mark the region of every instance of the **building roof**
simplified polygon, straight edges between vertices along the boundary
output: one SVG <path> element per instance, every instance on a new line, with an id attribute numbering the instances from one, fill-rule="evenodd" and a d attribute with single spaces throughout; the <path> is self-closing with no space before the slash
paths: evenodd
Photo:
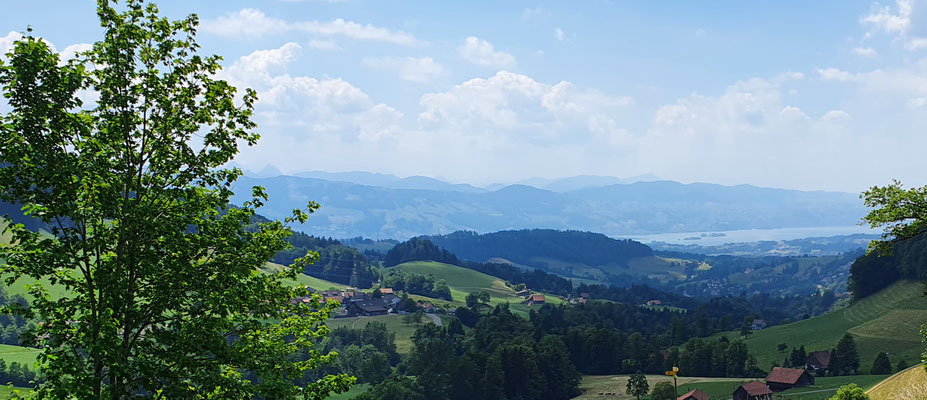
<path id="1" fill-rule="evenodd" d="M 765 325 L 767 324 L 765 320 L 761 319 L 754 319 L 753 322 L 754 325 Z"/>
<path id="2" fill-rule="evenodd" d="M 825 367 L 828 367 L 830 363 L 830 352 L 826 351 L 815 351 L 810 354 L 807 359 L 806 364 L 813 364 Z"/>
<path id="3" fill-rule="evenodd" d="M 534 302 L 544 302 L 545 300 L 545 296 L 540 294 L 535 294 L 531 296 L 529 300 L 533 301 Z"/>
<path id="4" fill-rule="evenodd" d="M 392 288 L 380 288 L 379 290 L 381 294 L 393 294 L 394 292 Z"/>
<path id="5" fill-rule="evenodd" d="M 677 400 L 683 400 L 691 398 L 698 400 L 709 400 L 709 396 L 704 392 L 699 389 L 695 389 L 677 398 Z"/>
<path id="6" fill-rule="evenodd" d="M 387 302 L 382 299 L 371 299 L 353 303 L 353 305 L 366 312 L 386 311 L 388 308 Z"/>
<path id="7" fill-rule="evenodd" d="M 808 373 L 803 369 L 796 369 L 790 368 L 774 367 L 765 380 L 767 383 L 771 382 L 775 383 L 792 384 L 796 384 L 802 375 Z"/>
<path id="8" fill-rule="evenodd" d="M 752 381 L 740 386 L 751 396 L 757 396 L 768 395 L 773 393 L 763 382 L 759 381 Z"/>

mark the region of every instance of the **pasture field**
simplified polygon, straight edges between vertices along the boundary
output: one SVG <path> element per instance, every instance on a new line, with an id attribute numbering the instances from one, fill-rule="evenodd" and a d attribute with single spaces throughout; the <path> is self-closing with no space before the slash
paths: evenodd
<path id="1" fill-rule="evenodd" d="M 636 398 L 626 394 L 626 387 L 629 375 L 604 375 L 600 376 L 584 375 L 579 388 L 584 393 L 574 399 L 618 399 L 625 400 Z M 679 377 L 678 382 L 678 394 L 681 395 L 696 388 L 704 391 L 713 399 L 728 399 L 733 391 L 738 386 L 749 381 L 749 379 L 741 378 L 717 378 Z M 666 381 L 672 382 L 672 378 L 664 375 L 646 375 L 647 381 L 651 389 L 659 382 Z"/>
<path id="2" fill-rule="evenodd" d="M 395 341 L 397 348 L 397 352 L 404 354 L 408 354 L 412 348 L 411 338 L 418 326 L 414 324 L 410 325 L 403 324 L 401 315 L 391 314 L 392 315 L 364 317 L 337 318 L 329 319 L 324 323 L 332 329 L 340 327 L 347 327 L 357 329 L 361 329 L 367 324 L 371 322 L 382 322 L 386 324 L 388 330 L 396 335 Z M 420 324 L 429 324 L 434 323 L 430 317 L 426 316 L 421 320 Z"/>
<path id="3" fill-rule="evenodd" d="M 871 387 L 867 392 L 871 400 L 918 400 L 927 398 L 927 372 L 922 364 L 918 364 L 887 378 Z"/>
<path id="4" fill-rule="evenodd" d="M 30 369 L 34 370 L 34 366 L 38 354 L 40 350 L 34 348 L 11 345 L 0 344 L 0 359 L 4 360 L 8 367 L 12 362 L 16 362 L 29 368 Z"/>
<path id="5" fill-rule="evenodd" d="M 476 271 L 448 264 L 428 261 L 415 261 L 401 264 L 390 268 L 395 268 L 405 271 L 426 275 L 431 274 L 437 279 L 444 279 L 449 286 L 453 300 L 452 304 L 457 306 L 464 305 L 466 296 L 471 293 L 486 290 L 490 295 L 490 305 L 494 306 L 499 304 L 508 303 L 512 312 L 523 316 L 527 315 L 531 307 L 521 303 L 523 299 L 515 295 L 515 291 L 505 285 L 504 281 L 499 278 Z M 546 303 L 561 304 L 563 300 L 552 295 L 545 294 Z M 448 302 L 414 295 L 413 298 L 431 301 L 437 304 L 443 304 Z"/>
<path id="6" fill-rule="evenodd" d="M 746 341 L 751 354 L 755 355 L 761 368 L 768 369 L 773 362 L 781 363 L 789 351 L 781 352 L 777 351 L 777 344 L 785 343 L 789 349 L 803 345 L 807 352 L 832 349 L 847 331 L 854 337 L 858 348 L 862 373 L 868 373 L 877 352 L 887 352 L 893 365 L 902 359 L 910 363 L 918 361 L 923 347 L 920 342 L 919 327 L 927 322 L 927 297 L 923 297 L 924 285 L 917 282 L 901 281 L 879 292 L 841 309 L 808 319 L 785 325 L 771 327 L 751 334 Z M 728 332 L 714 336 L 724 335 L 731 339 L 739 338 L 739 332 Z"/>
<path id="7" fill-rule="evenodd" d="M 356 384 L 351 387 L 347 392 L 339 394 L 333 394 L 326 399 L 335 400 L 349 400 L 367 391 L 371 386 L 365 383 L 366 384 Z"/>

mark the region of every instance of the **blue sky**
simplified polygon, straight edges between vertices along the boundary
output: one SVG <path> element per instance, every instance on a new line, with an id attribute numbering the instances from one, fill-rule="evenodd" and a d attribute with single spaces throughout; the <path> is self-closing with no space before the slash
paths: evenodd
<path id="1" fill-rule="evenodd" d="M 695 2 L 549 2 L 223 1 L 157 1 L 163 13 L 176 18 L 195 12 L 203 22 L 197 38 L 205 51 L 225 57 L 224 79 L 258 90 L 257 121 L 264 140 L 256 147 L 244 150 L 236 163 L 256 171 L 271 165 L 284 172 L 359 170 L 407 175 L 423 175 L 476 184 L 588 174 L 624 177 L 652 173 L 666 179 L 807 189 L 856 191 L 897 178 L 910 185 L 927 184 L 925 123 L 927 119 L 927 1 L 904 0 L 881 3 L 867 1 Z M 29 25 L 65 54 L 100 38 L 92 2 L 34 1 L 5 4 L 0 19 L 0 51 Z"/>

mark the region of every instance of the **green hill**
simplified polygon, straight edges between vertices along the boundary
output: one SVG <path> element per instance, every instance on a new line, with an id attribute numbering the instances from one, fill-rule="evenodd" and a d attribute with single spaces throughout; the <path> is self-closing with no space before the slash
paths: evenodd
<path id="1" fill-rule="evenodd" d="M 753 333 L 746 342 L 751 353 L 756 356 L 760 367 L 766 369 L 774 362 L 782 363 L 789 353 L 777 351 L 777 344 L 786 343 L 789 349 L 803 345 L 808 352 L 833 349 L 843 335 L 849 331 L 856 341 L 860 357 L 861 372 L 867 373 L 877 353 L 884 351 L 890 355 L 893 364 L 903 358 L 910 363 L 918 360 L 922 349 L 919 332 L 921 324 L 927 323 L 927 297 L 923 297 L 924 285 L 917 282 L 901 281 L 877 293 L 852 304 L 848 307 L 805 320 L 789 324 L 772 327 Z M 732 339 L 739 336 L 739 332 L 730 332 L 723 334 Z"/>
<path id="2" fill-rule="evenodd" d="M 507 286 L 503 280 L 480 272 L 448 264 L 429 261 L 415 261 L 405 263 L 392 267 L 403 271 L 425 275 L 429 274 L 433 275 L 438 279 L 445 279 L 450 289 L 455 304 L 463 304 L 467 294 L 484 290 L 489 292 L 491 299 L 490 304 L 495 305 L 505 303 L 509 303 L 514 312 L 527 313 L 528 306 L 520 303 L 524 300 L 515 295 L 515 291 Z M 560 304 L 563 300 L 547 294 L 546 298 L 548 303 Z"/>
<path id="3" fill-rule="evenodd" d="M 922 364 L 918 364 L 887 378 L 874 386 L 866 392 L 872 400 L 917 400 L 927 398 L 927 372 Z"/>

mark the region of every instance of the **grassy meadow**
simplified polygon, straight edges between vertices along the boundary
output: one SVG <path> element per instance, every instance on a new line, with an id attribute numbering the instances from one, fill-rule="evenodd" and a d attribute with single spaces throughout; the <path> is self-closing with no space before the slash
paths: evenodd
<path id="1" fill-rule="evenodd" d="M 768 369 L 773 362 L 782 363 L 792 347 L 804 346 L 807 352 L 832 349 L 847 331 L 854 337 L 860 356 L 861 372 L 868 373 L 878 352 L 887 352 L 893 365 L 902 359 L 911 364 L 919 360 L 922 349 L 919 332 L 920 325 L 927 323 L 927 297 L 923 297 L 924 285 L 916 282 L 901 281 L 877 293 L 841 309 L 823 315 L 789 324 L 771 327 L 754 333 L 746 340 L 750 353 L 755 355 L 761 368 Z M 776 345 L 780 343 L 787 343 L 788 349 L 784 352 L 779 352 Z M 739 338 L 739 332 L 729 332 L 722 334 L 732 339 Z"/>
<path id="2" fill-rule="evenodd" d="M 345 326 L 350 328 L 361 329 L 367 324 L 371 322 L 380 322 L 385 323 L 389 331 L 396 334 L 396 340 L 397 352 L 405 354 L 410 353 L 412 346 L 411 338 L 419 325 L 407 325 L 402 322 L 402 315 L 391 314 L 391 315 L 364 317 L 339 318 L 326 320 L 326 324 L 332 329 Z M 430 324 L 434 321 L 427 316 L 421 319 L 420 324 Z"/>
<path id="3" fill-rule="evenodd" d="M 919 400 L 927 398 L 927 372 L 922 364 L 918 364 L 887 378 L 873 386 L 866 392 L 869 396 L 871 400 Z"/>
<path id="4" fill-rule="evenodd" d="M 24 347 L 12 345 L 0 344 L 0 359 L 4 360 L 8 367 L 11 362 L 16 362 L 29 368 L 34 370 L 33 366 L 40 350 L 29 347 Z"/>

